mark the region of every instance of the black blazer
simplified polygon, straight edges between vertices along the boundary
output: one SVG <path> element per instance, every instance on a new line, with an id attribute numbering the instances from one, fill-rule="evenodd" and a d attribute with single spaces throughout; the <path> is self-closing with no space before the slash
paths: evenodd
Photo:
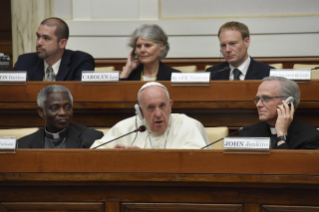
<path id="1" fill-rule="evenodd" d="M 171 79 L 171 75 L 173 72 L 177 72 L 180 73 L 181 71 L 176 70 L 168 66 L 161 62 L 160 61 L 159 68 L 156 78 L 157 77 L 156 81 L 170 81 Z M 144 68 L 143 69 L 143 64 L 140 64 L 137 68 L 132 71 L 128 78 L 123 79 L 123 78 L 120 80 L 125 80 L 140 81 L 141 79 L 141 74 Z"/>
<path id="2" fill-rule="evenodd" d="M 288 142 L 274 148 L 275 149 L 318 149 L 319 147 L 319 131 L 312 127 L 294 118 L 294 119 L 291 123 L 288 130 L 288 135 L 289 139 Z M 269 125 L 265 122 L 259 122 L 251 126 L 249 130 L 244 130 L 240 131 L 239 136 L 246 137 L 270 137 L 271 135 L 270 129 Z"/>
<path id="3" fill-rule="evenodd" d="M 66 140 L 66 148 L 90 148 L 94 141 L 103 137 L 103 133 L 90 128 L 88 128 L 84 126 L 76 124 L 70 124 L 69 129 Z M 24 148 L 44 148 L 44 139 L 45 135 L 44 128 L 43 128 L 38 131 L 17 140 L 19 149 Z"/>
<path id="4" fill-rule="evenodd" d="M 85 70 L 89 70 L 93 71 L 95 67 L 95 62 L 92 56 L 86 53 L 79 51 L 65 50 L 61 60 L 61 62 L 58 73 L 56 77 L 56 81 L 81 81 L 81 73 Z M 29 53 L 25 54 L 19 56 L 17 61 L 13 69 L 14 70 L 27 71 L 28 79 L 30 81 L 43 81 L 44 73 L 44 60 L 37 57 L 37 53 Z"/>
<path id="5" fill-rule="evenodd" d="M 251 61 L 248 68 L 245 78 L 245 80 L 250 80 L 263 79 L 264 77 L 268 77 L 270 72 L 270 69 L 276 69 L 266 64 L 259 62 L 256 61 L 251 58 Z M 229 80 L 230 71 L 220 72 L 216 72 L 226 67 L 230 67 L 228 62 L 224 62 L 216 65 L 207 69 L 206 72 L 211 72 L 211 80 Z"/>

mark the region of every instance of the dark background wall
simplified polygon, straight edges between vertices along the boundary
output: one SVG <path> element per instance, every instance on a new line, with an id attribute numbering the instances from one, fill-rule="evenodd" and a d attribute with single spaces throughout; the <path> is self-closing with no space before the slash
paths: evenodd
<path id="1" fill-rule="evenodd" d="M 10 62 L 10 69 L 12 69 L 12 27 L 11 8 L 11 1 L 9 0 L 0 0 L 0 48 L 0 53 L 4 53 L 5 55 L 9 55 L 11 59 Z"/>

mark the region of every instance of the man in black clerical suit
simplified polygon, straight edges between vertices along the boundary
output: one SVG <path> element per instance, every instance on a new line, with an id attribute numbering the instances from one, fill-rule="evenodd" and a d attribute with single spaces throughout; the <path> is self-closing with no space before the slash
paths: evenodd
<path id="1" fill-rule="evenodd" d="M 245 80 L 262 79 L 265 77 L 269 76 L 270 69 L 274 69 L 274 68 L 265 64 L 256 61 L 248 55 L 248 48 L 250 44 L 250 36 L 248 27 L 245 24 L 237 22 L 228 22 L 220 27 L 218 34 L 220 45 L 220 51 L 224 57 L 227 62 L 220 63 L 215 66 L 208 68 L 205 72 L 211 72 L 211 80 Z"/>
<path id="2" fill-rule="evenodd" d="M 19 139 L 18 142 L 18 148 L 37 148 L 54 149 L 77 148 L 89 148 L 94 141 L 103 137 L 103 133 L 80 125 L 71 123 L 73 116 L 73 98 L 69 90 L 63 86 L 59 85 L 52 85 L 42 89 L 39 93 L 37 98 L 38 108 L 37 108 L 39 115 L 46 121 L 46 126 L 38 131 L 34 133 Z"/>
<path id="3" fill-rule="evenodd" d="M 27 71 L 28 80 L 33 81 L 66 81 L 81 80 L 81 73 L 85 70 L 94 70 L 95 64 L 93 57 L 86 53 L 79 51 L 74 51 L 65 49 L 69 36 L 69 29 L 67 24 L 62 20 L 58 18 L 49 18 L 42 21 L 36 33 L 37 37 L 36 46 L 36 53 L 31 53 L 20 55 L 13 69 L 14 70 Z"/>
<path id="4" fill-rule="evenodd" d="M 260 122 L 251 126 L 250 130 L 241 131 L 239 136 L 250 137 L 271 137 L 271 148 L 276 149 L 319 149 L 319 131 L 312 127 L 294 118 L 294 112 L 298 105 L 300 100 L 300 89 L 296 82 L 282 77 L 265 77 L 259 87 L 255 98 L 254 99 L 258 112 Z M 284 100 L 291 96 L 295 98 L 290 107 Z"/>

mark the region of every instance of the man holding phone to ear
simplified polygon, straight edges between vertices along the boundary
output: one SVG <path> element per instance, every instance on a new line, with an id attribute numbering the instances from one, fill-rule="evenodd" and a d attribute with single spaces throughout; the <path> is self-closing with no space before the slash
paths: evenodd
<path id="1" fill-rule="evenodd" d="M 319 148 L 319 131 L 312 127 L 294 118 L 294 112 L 298 105 L 300 100 L 300 89 L 296 82 L 282 77 L 265 77 L 259 87 L 255 98 L 254 99 L 258 112 L 260 122 L 251 126 L 249 130 L 240 132 L 240 136 L 245 137 L 271 137 L 271 149 L 315 149 Z M 289 106 L 290 99 L 291 102 Z"/>
<path id="2" fill-rule="evenodd" d="M 136 134 L 131 134 L 99 148 L 136 148 L 159 149 L 198 149 L 209 143 L 209 139 L 203 126 L 200 122 L 183 114 L 175 114 L 170 112 L 174 101 L 169 98 L 169 92 L 165 86 L 156 82 L 150 82 L 143 85 L 138 92 L 138 104 L 135 109 L 137 109 L 137 115 L 119 122 L 109 130 L 101 140 L 96 140 L 91 147 L 92 148 L 96 147 L 106 142 L 121 136 L 136 129 L 141 125 L 145 125 L 147 129 L 146 132 L 139 132 Z"/>

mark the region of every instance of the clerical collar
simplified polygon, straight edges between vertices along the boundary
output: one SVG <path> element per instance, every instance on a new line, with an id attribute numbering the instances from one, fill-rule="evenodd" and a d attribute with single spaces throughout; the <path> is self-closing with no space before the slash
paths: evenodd
<path id="1" fill-rule="evenodd" d="M 64 129 L 59 132 L 55 133 L 51 133 L 46 130 L 46 125 L 45 127 L 45 136 L 49 138 L 54 139 L 65 138 L 67 136 L 68 128 L 68 127 Z"/>
<path id="2" fill-rule="evenodd" d="M 270 127 L 270 131 L 272 135 L 276 135 L 277 133 L 275 127 Z"/>

